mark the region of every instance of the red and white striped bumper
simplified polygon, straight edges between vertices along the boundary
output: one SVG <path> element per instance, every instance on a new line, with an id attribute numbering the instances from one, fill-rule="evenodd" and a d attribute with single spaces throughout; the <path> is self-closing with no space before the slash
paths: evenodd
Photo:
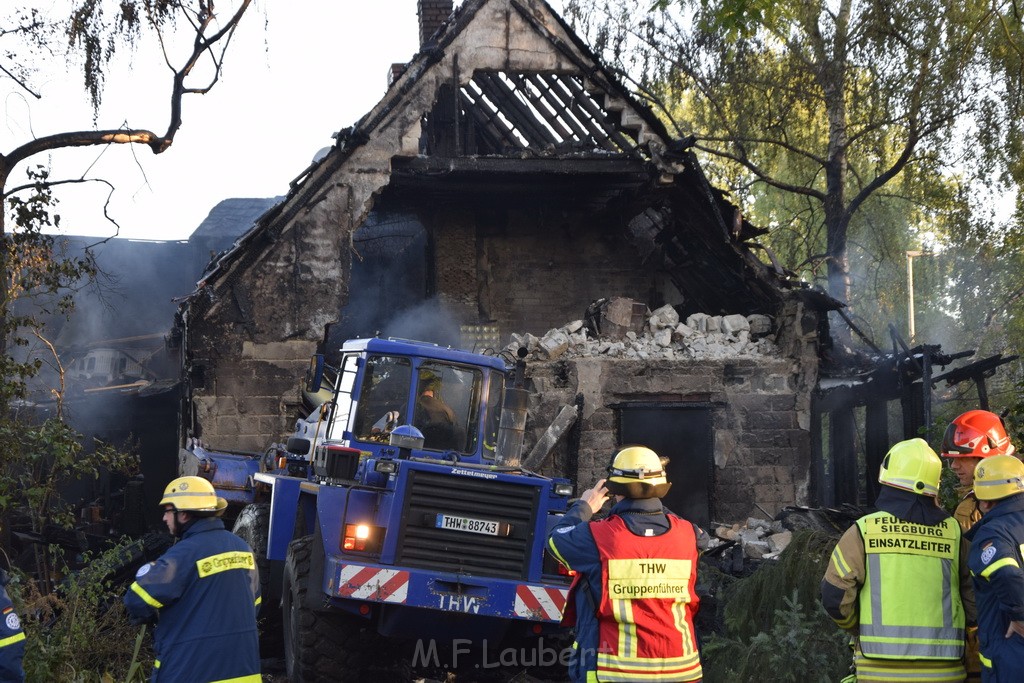
<path id="1" fill-rule="evenodd" d="M 337 593 L 341 597 L 395 603 L 405 603 L 408 595 L 410 576 L 408 571 L 351 565 L 341 565 Z"/>
<path id="2" fill-rule="evenodd" d="M 567 599 L 568 589 L 548 588 L 521 584 L 517 587 L 514 611 L 516 616 L 533 620 L 560 621 Z"/>

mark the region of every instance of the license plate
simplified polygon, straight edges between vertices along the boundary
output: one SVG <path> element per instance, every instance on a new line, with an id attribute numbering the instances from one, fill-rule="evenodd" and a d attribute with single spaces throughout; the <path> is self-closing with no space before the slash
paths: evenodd
<path id="1" fill-rule="evenodd" d="M 496 536 L 500 534 L 500 522 L 483 520 L 465 517 L 441 514 L 437 514 L 436 518 L 435 527 L 441 529 L 452 530 Z"/>

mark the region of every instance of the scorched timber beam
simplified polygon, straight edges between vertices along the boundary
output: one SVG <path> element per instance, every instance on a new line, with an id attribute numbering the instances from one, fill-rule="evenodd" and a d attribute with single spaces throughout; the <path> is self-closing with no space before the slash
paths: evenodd
<path id="1" fill-rule="evenodd" d="M 570 175 L 621 176 L 630 177 L 639 182 L 647 182 L 651 177 L 643 162 L 627 159 L 611 159 L 607 157 L 589 158 L 527 158 L 462 157 L 458 158 L 426 157 L 394 157 L 392 161 L 392 173 L 429 173 L 435 175 L 447 173 L 555 174 Z"/>

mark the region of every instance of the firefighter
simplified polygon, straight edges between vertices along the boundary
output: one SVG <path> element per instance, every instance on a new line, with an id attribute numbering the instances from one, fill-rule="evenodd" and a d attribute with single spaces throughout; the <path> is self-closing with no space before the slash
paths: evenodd
<path id="1" fill-rule="evenodd" d="M 972 489 L 975 468 L 982 459 L 996 455 L 1012 455 L 1015 449 L 999 416 L 987 410 L 971 410 L 960 415 L 950 423 L 944 434 L 941 455 L 947 458 L 951 468 L 956 474 L 960 482 L 958 490 L 959 503 L 953 514 L 965 532 L 981 518 L 978 500 Z"/>
<path id="2" fill-rule="evenodd" d="M 660 500 L 670 487 L 659 456 L 648 447 L 623 445 L 615 454 L 607 477 L 582 494 L 550 534 L 549 546 L 557 559 L 578 575 L 569 596 L 576 611 L 576 641 L 569 668 L 572 681 L 579 683 L 594 681 L 701 681 L 702 669 L 693 623 L 699 600 L 695 591 L 698 557 L 698 537 L 707 538 L 697 526 L 665 510 Z M 616 502 L 606 519 L 589 521 L 612 494 Z"/>
<path id="3" fill-rule="evenodd" d="M 857 683 L 962 681 L 965 676 L 963 657 L 966 624 L 974 622 L 974 608 L 967 563 L 967 549 L 957 522 L 936 503 L 943 462 L 923 439 L 916 438 L 894 444 L 883 460 L 878 481 L 883 485 L 876 501 L 877 512 L 861 517 L 839 540 L 821 583 L 821 601 L 828 615 L 852 635 Z"/>
<path id="4" fill-rule="evenodd" d="M 1021 554 L 1024 541 L 1024 480 L 1024 465 L 1013 455 L 1000 455 L 982 460 L 975 471 L 974 487 L 984 517 L 966 534 L 971 543 L 969 559 L 978 606 L 980 655 L 982 666 L 982 682 L 987 683 L 1015 682 L 1024 680 L 1024 561 Z"/>
<path id="5" fill-rule="evenodd" d="M 25 674 L 22 663 L 25 647 L 25 636 L 18 616 L 14 609 L 13 604 L 6 590 L 9 580 L 9 576 L 5 570 L 0 569 L 0 618 L 2 622 L 0 626 L 0 682 L 7 683 L 19 683 L 25 680 Z"/>
<path id="6" fill-rule="evenodd" d="M 207 480 L 193 476 L 176 478 L 166 487 L 160 504 L 164 511 L 163 520 L 177 541 L 163 556 L 139 569 L 123 600 L 134 623 L 155 623 L 154 640 L 156 659 L 151 681 L 165 683 L 257 683 L 261 681 L 256 614 L 260 600 L 258 575 L 252 550 L 242 539 L 226 530 L 220 518 L 227 505 Z"/>
<path id="7" fill-rule="evenodd" d="M 957 493 L 959 501 L 953 515 L 966 533 L 982 516 L 978 499 L 973 490 L 975 468 L 982 459 L 996 455 L 1009 455 L 1016 451 L 999 416 L 987 410 L 970 410 L 960 415 L 949 424 L 944 434 L 941 455 L 945 457 L 960 481 Z M 981 674 L 976 628 L 968 626 L 965 659 L 968 681 L 979 681 Z"/>

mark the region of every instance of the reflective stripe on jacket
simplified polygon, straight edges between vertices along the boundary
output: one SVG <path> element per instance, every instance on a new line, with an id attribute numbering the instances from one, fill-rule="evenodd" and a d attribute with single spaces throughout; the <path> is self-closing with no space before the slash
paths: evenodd
<path id="1" fill-rule="evenodd" d="M 701 679 L 702 671 L 693 625 L 693 617 L 699 601 L 695 591 L 698 556 L 693 525 L 669 515 L 670 530 L 660 536 L 639 536 L 632 533 L 621 518 L 614 515 L 590 525 L 601 561 L 601 598 L 598 608 L 600 646 L 597 653 L 597 678 L 602 681 L 688 681 Z"/>
<path id="2" fill-rule="evenodd" d="M 252 551 L 242 539 L 226 530 L 220 519 L 200 518 L 190 525 L 179 541 L 157 560 L 141 567 L 124 600 L 130 615 L 137 622 L 159 620 L 154 631 L 154 644 L 158 663 L 150 680 L 177 683 L 205 683 L 215 681 L 257 682 L 261 679 L 256 616 L 256 607 L 259 596 L 259 580 Z"/>
<path id="3" fill-rule="evenodd" d="M 960 560 L 960 526 L 950 517 L 937 526 L 928 526 L 906 522 L 885 512 L 878 512 L 861 518 L 857 522 L 865 547 L 866 578 L 859 596 L 860 649 L 867 658 L 907 660 L 959 660 L 964 652 L 965 618 L 959 590 L 958 571 Z"/>
<path id="4" fill-rule="evenodd" d="M 25 673 L 23 667 L 23 657 L 25 649 L 25 635 L 20 620 L 4 587 L 0 585 L 0 681 L 7 683 L 19 683 L 25 680 Z"/>
<path id="5" fill-rule="evenodd" d="M 978 613 L 978 634 L 982 666 L 982 680 L 987 683 L 1021 681 L 1024 670 L 1024 638 L 1017 635 L 1005 636 L 1011 620 L 1024 621 L 1024 553 L 1021 546 L 1024 541 L 1024 495 L 1019 494 L 1010 498 L 998 501 L 966 535 L 970 541 L 969 566 L 973 577 Z"/>

